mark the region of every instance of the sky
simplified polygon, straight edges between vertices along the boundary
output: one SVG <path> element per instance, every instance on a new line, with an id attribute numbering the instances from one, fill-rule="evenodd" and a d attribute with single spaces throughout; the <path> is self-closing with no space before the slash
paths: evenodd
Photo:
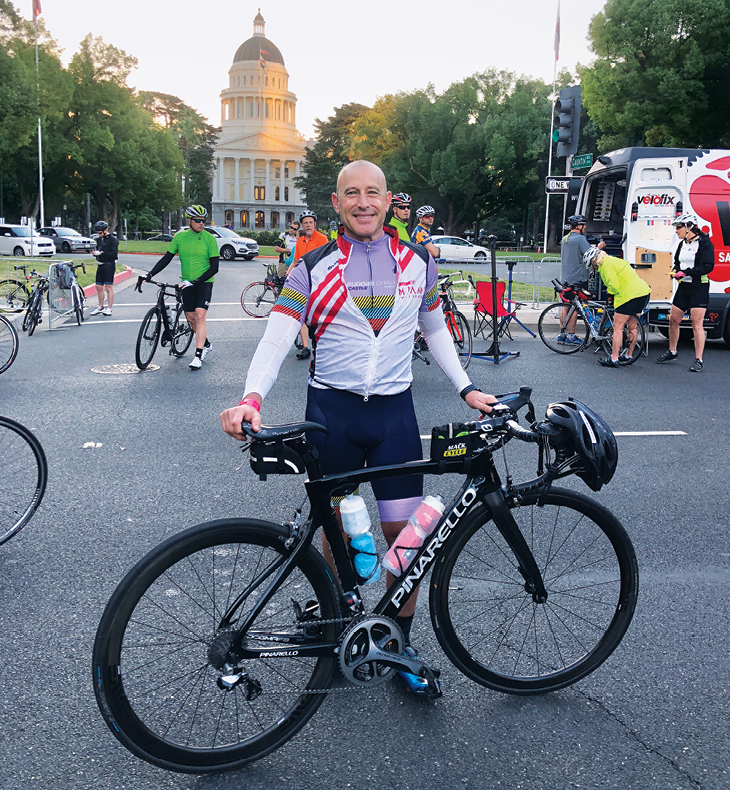
<path id="1" fill-rule="evenodd" d="M 479 0 L 453 0 L 446 2 L 393 3 L 380 0 L 356 3 L 317 0 L 309 3 L 290 0 L 235 2 L 228 0 L 153 2 L 146 0 L 41 0 L 43 18 L 49 31 L 64 51 L 62 59 L 66 65 L 88 32 L 138 58 L 139 64 L 129 77 L 129 86 L 176 95 L 216 125 L 220 124 L 220 91 L 228 85 L 228 71 L 237 48 L 253 34 L 253 19 L 259 8 L 266 21 L 265 35 L 281 50 L 290 77 L 288 86 L 297 96 L 297 128 L 308 138 L 312 138 L 314 119 L 328 119 L 335 107 L 354 101 L 370 107 L 379 95 L 424 88 L 430 81 L 439 93 L 455 82 L 492 67 L 550 81 L 553 77 L 557 0 L 511 0 L 502 3 Z M 586 35 L 591 18 L 603 8 L 606 0 L 562 0 L 559 69 L 592 62 Z M 31 19 L 32 0 L 14 1 L 21 14 Z"/>

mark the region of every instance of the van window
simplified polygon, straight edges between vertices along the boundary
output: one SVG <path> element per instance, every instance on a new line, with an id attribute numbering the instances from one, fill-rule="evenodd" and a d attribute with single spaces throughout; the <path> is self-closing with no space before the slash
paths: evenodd
<path id="1" fill-rule="evenodd" d="M 666 167 L 643 167 L 641 174 L 641 180 L 644 182 L 669 181 L 673 180 L 672 177 L 672 172 L 670 168 Z"/>

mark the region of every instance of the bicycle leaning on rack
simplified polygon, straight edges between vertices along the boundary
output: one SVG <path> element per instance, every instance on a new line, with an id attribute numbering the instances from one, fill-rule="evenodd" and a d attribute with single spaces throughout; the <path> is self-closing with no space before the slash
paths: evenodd
<path id="1" fill-rule="evenodd" d="M 22 323 L 22 329 L 32 336 L 36 328 L 42 321 L 43 302 L 48 299 L 49 287 L 49 281 L 48 276 L 39 273 L 32 268 L 30 273 L 26 275 L 28 281 L 32 276 L 36 279 L 29 297 Z M 13 268 L 17 270 L 23 270 L 25 275 L 28 265 L 17 265 Z"/>
<path id="2" fill-rule="evenodd" d="M 468 320 L 458 309 L 451 292 L 452 281 L 457 275 L 462 276 L 462 272 L 457 272 L 438 276 L 440 303 L 444 312 L 446 325 L 450 334 L 461 365 L 464 370 L 468 367 L 472 354 L 472 336 Z M 424 352 L 428 349 L 427 343 L 420 332 L 416 332 L 414 340 L 413 358 L 418 358 L 430 366 L 430 360 L 426 357 Z"/>
<path id="3" fill-rule="evenodd" d="M 19 340 L 17 331 L 11 321 L 7 319 L 4 315 L 0 314 L 0 374 L 6 371 L 12 365 L 17 355 L 19 344 Z"/>
<path id="4" fill-rule="evenodd" d="M 26 309 L 30 298 L 30 291 L 26 284 L 26 276 L 21 280 L 10 278 L 0 281 L 0 312 L 12 312 L 19 313 Z M 28 266 L 16 266 L 14 266 L 15 271 L 22 269 L 24 273 Z"/>
<path id="5" fill-rule="evenodd" d="M 77 281 L 76 276 L 77 269 L 81 268 L 85 274 L 86 271 L 84 262 L 74 264 L 70 263 L 59 264 L 58 269 L 58 280 L 59 286 L 64 290 L 68 290 L 70 306 L 79 327 L 84 320 L 84 313 L 85 297 L 82 290 Z M 67 275 L 62 274 L 60 270 L 62 266 L 66 266 L 71 272 Z"/>
<path id="6" fill-rule="evenodd" d="M 4 543 L 18 533 L 28 522 L 36 511 L 44 495 L 47 481 L 47 461 L 41 444 L 30 430 L 16 421 L 0 416 L 0 453 L 3 483 L 0 495 L 0 544 Z"/>
<path id="7" fill-rule="evenodd" d="M 617 648 L 631 621 L 638 594 L 638 568 L 631 541 L 615 515 L 587 496 L 552 485 L 558 478 L 576 474 L 596 492 L 612 478 L 617 460 L 615 438 L 603 421 L 584 405 L 571 401 L 549 405 L 544 421 L 535 422 L 529 387 L 502 397 L 492 413 L 481 421 L 434 428 L 430 459 L 324 476 L 305 432 L 326 430 L 311 422 L 251 429 L 244 423 L 253 471 L 259 475 L 307 473 L 305 501 L 285 525 L 245 518 L 210 521 L 183 531 L 153 549 L 130 570 L 108 602 L 97 631 L 93 650 L 93 683 L 101 714 L 117 739 L 136 756 L 169 770 L 202 773 L 233 769 L 276 750 L 302 728 L 322 703 L 338 669 L 351 687 L 365 689 L 389 680 L 398 669 L 425 677 L 434 697 L 440 694 L 438 673 L 418 657 L 404 656 L 405 642 L 395 618 L 431 568 L 429 604 L 432 624 L 441 647 L 457 669 L 479 684 L 506 693 L 528 695 L 564 688 L 594 671 Z M 404 573 L 391 584 L 372 610 L 367 612 L 359 591 L 360 579 L 331 505 L 331 495 L 353 492 L 364 481 L 415 474 L 437 475 L 446 472 L 466 474 L 466 480 Z M 502 482 L 492 455 L 512 438 L 538 445 L 537 478 L 515 485 L 508 470 Z M 312 541 L 322 526 L 338 570 L 336 578 Z M 520 426 L 516 414 L 525 406 L 531 429 Z"/>
<path id="8" fill-rule="evenodd" d="M 169 355 L 177 357 L 183 357 L 190 346 L 194 333 L 187 319 L 182 300 L 182 292 L 178 284 L 169 284 L 146 279 L 140 276 L 135 287 L 136 292 L 142 293 L 142 283 L 148 282 L 158 287 L 157 303 L 145 315 L 137 337 L 135 352 L 135 360 L 138 368 L 143 371 L 149 366 L 157 349 L 158 343 L 164 347 L 170 344 Z M 170 308 L 165 299 L 173 295 L 176 300 L 175 315 L 171 315 Z"/>
<path id="9" fill-rule="evenodd" d="M 602 349 L 610 357 L 612 353 L 613 323 L 614 309 L 609 303 L 593 300 L 590 294 L 556 280 L 552 280 L 553 284 L 559 294 L 561 302 L 550 305 L 542 312 L 538 321 L 538 331 L 543 342 L 551 350 L 560 354 L 571 354 L 587 349 L 594 341 L 598 344 L 595 353 Z M 640 320 L 632 319 L 624 327 L 619 363 L 624 366 L 633 364 L 641 355 L 646 347 L 645 313 Z M 627 353 L 630 343 L 629 326 L 630 322 L 636 325 L 637 336 L 633 354 L 629 357 Z M 574 333 L 578 342 L 573 343 L 567 342 L 568 326 L 572 318 L 576 320 Z"/>

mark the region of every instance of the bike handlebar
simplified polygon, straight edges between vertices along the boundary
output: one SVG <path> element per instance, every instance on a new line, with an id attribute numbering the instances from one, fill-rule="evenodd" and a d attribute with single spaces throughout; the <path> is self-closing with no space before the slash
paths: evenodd
<path id="1" fill-rule="evenodd" d="M 176 296 L 180 289 L 179 284 L 174 284 L 164 283 L 152 280 L 147 280 L 146 276 L 138 276 L 137 283 L 134 290 L 142 294 L 142 283 L 147 282 L 156 286 L 160 288 L 167 289 L 173 289 Z"/>

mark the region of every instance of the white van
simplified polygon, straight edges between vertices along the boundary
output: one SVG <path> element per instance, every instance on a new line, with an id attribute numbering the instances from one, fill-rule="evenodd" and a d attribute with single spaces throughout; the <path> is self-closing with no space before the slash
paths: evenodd
<path id="1" fill-rule="evenodd" d="M 730 347 L 730 150 L 713 150 L 634 147 L 615 151 L 599 157 L 584 180 L 578 198 L 576 212 L 585 215 L 587 220 L 586 234 L 592 241 L 605 240 L 608 253 L 629 260 L 652 289 L 649 317 L 650 323 L 667 330 L 671 302 L 677 283 L 669 276 L 678 239 L 671 223 L 680 213 L 691 212 L 698 217 L 700 227 L 711 236 L 715 252 L 715 266 L 710 275 L 710 298 L 704 324 L 710 338 L 723 338 Z M 690 327 L 688 314 L 681 325 Z"/>
<path id="2" fill-rule="evenodd" d="M 0 256 L 33 257 L 44 256 L 52 256 L 56 250 L 53 241 L 40 235 L 34 230 L 31 236 L 31 227 L 24 225 L 7 225 L 0 225 Z"/>

